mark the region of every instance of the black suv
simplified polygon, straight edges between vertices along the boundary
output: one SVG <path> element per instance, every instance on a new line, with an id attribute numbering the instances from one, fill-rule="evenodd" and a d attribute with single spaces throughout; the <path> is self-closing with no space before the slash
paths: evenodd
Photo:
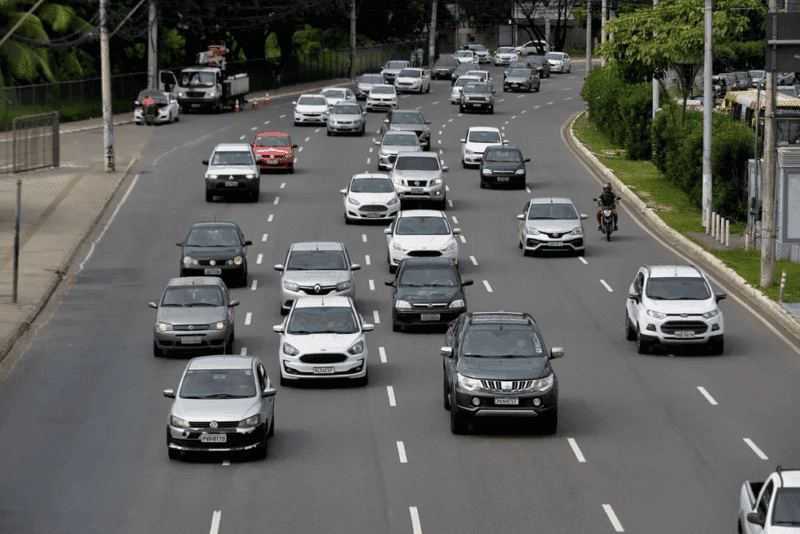
<path id="1" fill-rule="evenodd" d="M 530 158 L 524 158 L 519 147 L 512 145 L 497 145 L 487 147 L 481 160 L 480 175 L 480 188 L 486 188 L 492 185 L 514 186 L 523 190 L 526 186 L 526 168 L 525 163 L 530 162 Z"/>
<path id="2" fill-rule="evenodd" d="M 453 73 L 460 64 L 457 58 L 441 58 L 436 61 L 431 70 L 431 79 L 451 79 Z"/>
<path id="3" fill-rule="evenodd" d="M 194 223 L 191 227 L 186 239 L 176 244 L 182 248 L 180 264 L 180 276 L 218 276 L 241 285 L 247 285 L 247 247 L 253 243 L 244 239 L 241 229 L 235 222 L 226 222 L 209 221 Z M 229 286 L 235 285 L 228 282 Z"/>
<path id="4" fill-rule="evenodd" d="M 386 285 L 393 287 L 392 310 L 393 331 L 400 331 L 410 325 L 433 325 L 450 323 L 468 309 L 463 287 L 474 284 L 472 280 L 462 280 L 457 267 L 451 259 L 439 257 L 416 257 L 404 259 L 397 269 L 395 280 L 386 280 Z"/>
<path id="5" fill-rule="evenodd" d="M 445 409 L 450 411 L 451 431 L 455 434 L 466 433 L 471 418 L 490 417 L 530 417 L 540 422 L 542 431 L 551 434 L 557 430 L 557 408 L 558 382 L 549 360 L 565 355 L 562 347 L 554 347 L 548 353 L 534 318 L 525 312 L 467 312 L 452 323 L 445 336 L 446 345 L 439 350 L 443 357 L 443 396 Z"/>
<path id="6" fill-rule="evenodd" d="M 431 121 L 426 121 L 421 112 L 416 110 L 389 110 L 386 115 L 381 126 L 380 135 L 382 136 L 389 131 L 412 131 L 416 133 L 424 151 L 430 151 L 430 130 L 428 126 Z"/>
<path id="7" fill-rule="evenodd" d="M 533 55 L 529 55 L 525 60 L 528 65 L 528 68 L 535 69 L 538 73 L 540 78 L 550 78 L 550 65 L 548 61 L 542 56 Z"/>

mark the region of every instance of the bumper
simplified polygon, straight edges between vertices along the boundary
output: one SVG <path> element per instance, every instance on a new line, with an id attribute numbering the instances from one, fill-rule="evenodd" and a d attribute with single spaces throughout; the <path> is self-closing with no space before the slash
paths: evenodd
<path id="1" fill-rule="evenodd" d="M 230 337 L 231 328 L 229 327 L 224 330 L 174 331 L 160 332 L 154 329 L 154 340 L 159 349 L 163 351 L 189 351 L 223 347 Z"/>
<path id="2" fill-rule="evenodd" d="M 564 65 L 551 65 L 550 68 L 550 72 L 561 73 L 565 72 L 566 68 Z"/>
<path id="3" fill-rule="evenodd" d="M 167 427 L 168 437 L 168 448 L 177 450 L 188 451 L 227 452 L 249 450 L 259 445 L 261 437 L 265 435 L 265 424 L 250 428 L 196 429 L 192 428 L 188 429 L 170 426 Z M 225 442 L 203 442 L 200 437 L 204 434 L 211 436 L 225 435 Z"/>
<path id="4" fill-rule="evenodd" d="M 389 258 L 390 264 L 394 267 L 398 266 L 402 260 L 411 257 L 419 257 L 419 255 L 414 253 L 419 251 L 409 251 L 403 252 L 390 248 L 389 251 Z M 437 251 L 440 253 L 433 257 L 442 257 L 452 259 L 457 265 L 458 261 L 458 247 L 456 247 L 452 250 L 448 251 Z"/>
<path id="5" fill-rule="evenodd" d="M 482 158 L 483 154 L 464 154 L 463 159 L 462 157 L 463 162 L 469 165 L 480 165 Z"/>
<path id="6" fill-rule="evenodd" d="M 397 109 L 398 105 L 396 100 L 392 101 L 371 101 L 368 99 L 365 105 L 367 110 L 380 109 Z"/>
<path id="7" fill-rule="evenodd" d="M 444 184 L 438 184 L 438 185 L 427 187 L 412 187 L 397 185 L 394 186 L 401 200 L 429 200 L 440 201 L 446 197 Z"/>
<path id="8" fill-rule="evenodd" d="M 292 169 L 294 165 L 294 157 L 290 157 L 288 158 L 272 158 L 266 159 L 262 158 L 258 160 L 259 168 L 263 170 L 268 169 Z"/>
<path id="9" fill-rule="evenodd" d="M 293 379 L 297 380 L 302 379 L 322 379 L 349 378 L 353 379 L 362 378 L 367 374 L 367 365 L 366 363 L 368 354 L 366 348 L 364 352 L 356 358 L 350 359 L 342 363 L 326 364 L 308 364 L 300 362 L 295 358 L 289 358 L 282 354 L 279 356 L 281 367 L 281 376 L 285 379 Z"/>
<path id="10" fill-rule="evenodd" d="M 228 180 L 217 178 L 219 179 L 212 180 L 206 179 L 206 191 L 221 194 L 233 192 L 245 192 L 260 191 L 260 179 L 257 177 L 252 179 L 238 180 Z"/>
<path id="11" fill-rule="evenodd" d="M 344 133 L 360 133 L 365 126 L 364 122 L 349 124 L 337 124 L 333 125 L 329 121 L 327 125 L 327 129 L 329 132 Z"/>
<path id="12" fill-rule="evenodd" d="M 294 122 L 297 123 L 325 124 L 327 124 L 327 115 L 309 115 L 299 114 L 295 113 L 294 118 Z"/>
<path id="13" fill-rule="evenodd" d="M 290 291 L 281 286 L 281 307 L 282 311 L 288 312 L 296 299 L 305 296 L 313 296 L 315 293 L 307 293 L 302 290 L 294 291 Z M 349 289 L 342 291 L 336 291 L 335 289 L 323 295 L 327 296 L 342 296 L 349 297 L 355 300 L 355 283 L 352 283 Z"/>
<path id="14" fill-rule="evenodd" d="M 394 308 L 392 312 L 393 323 L 408 326 L 441 325 L 447 324 L 456 319 L 460 315 L 466 311 L 466 308 L 461 308 L 407 309 L 398 309 Z"/>
<path id="15" fill-rule="evenodd" d="M 526 175 L 490 175 L 488 176 L 481 174 L 481 183 L 492 186 L 517 186 L 526 182 Z"/>
<path id="16" fill-rule="evenodd" d="M 241 265 L 221 265 L 211 266 L 207 265 L 187 266 L 181 263 L 180 272 L 180 277 L 199 276 L 219 276 L 226 280 L 239 280 L 246 274 L 246 262 Z"/>
<path id="17" fill-rule="evenodd" d="M 659 321 L 647 316 L 640 320 L 642 338 L 646 341 L 674 346 L 681 345 L 700 345 L 709 343 L 713 338 L 722 337 L 724 333 L 724 325 L 721 320 L 721 314 L 716 317 L 708 320 L 694 320 L 689 323 L 681 322 L 670 318 Z"/>
<path id="18" fill-rule="evenodd" d="M 559 239 L 551 238 L 545 235 L 526 236 L 524 242 L 524 250 L 529 251 L 539 251 L 548 250 L 559 251 L 582 252 L 585 250 L 584 240 L 583 236 L 572 236 L 568 234 Z"/>
<path id="19" fill-rule="evenodd" d="M 153 122 L 158 124 L 167 123 L 170 121 L 169 111 L 162 112 L 164 113 L 154 115 Z M 134 112 L 134 119 L 136 124 L 143 124 L 145 119 L 143 112 L 138 110 Z"/>
<path id="20" fill-rule="evenodd" d="M 480 64 L 487 63 L 487 64 L 491 62 L 491 60 L 490 56 L 480 56 L 478 57 L 477 58 L 477 62 Z"/>
<path id="21" fill-rule="evenodd" d="M 516 417 L 533 418 L 546 416 L 557 408 L 557 387 L 553 387 L 547 391 L 539 393 L 528 392 L 524 393 L 510 393 L 506 395 L 496 392 L 477 391 L 473 392 L 465 391 L 457 388 L 455 393 L 456 397 L 451 409 L 457 409 L 459 413 L 472 417 Z M 514 398 L 518 404 L 514 405 L 508 404 L 499 404 L 498 399 L 513 399 L 505 402 L 514 402 Z M 534 405 L 538 398 L 539 406 Z"/>
<path id="22" fill-rule="evenodd" d="M 395 89 L 398 93 L 405 92 L 417 92 L 421 90 L 421 84 L 401 85 L 395 84 Z"/>
<path id="23" fill-rule="evenodd" d="M 528 85 L 524 84 L 516 83 L 504 83 L 503 88 L 506 91 L 530 91 L 532 87 Z"/>
<path id="24" fill-rule="evenodd" d="M 215 107 L 219 101 L 214 99 L 194 99 L 178 98 L 178 102 L 182 110 L 191 109 L 206 109 Z"/>
<path id="25" fill-rule="evenodd" d="M 357 207 L 349 206 L 346 209 L 346 216 L 351 220 L 363 221 L 370 220 L 372 221 L 377 220 L 385 220 L 390 219 L 396 216 L 400 209 L 399 202 L 397 204 L 387 207 L 386 211 L 375 211 L 363 212 L 359 211 Z"/>
<path id="26" fill-rule="evenodd" d="M 491 109 L 495 106 L 493 102 L 483 102 L 467 101 L 463 101 L 458 103 L 466 110 L 486 110 Z"/>

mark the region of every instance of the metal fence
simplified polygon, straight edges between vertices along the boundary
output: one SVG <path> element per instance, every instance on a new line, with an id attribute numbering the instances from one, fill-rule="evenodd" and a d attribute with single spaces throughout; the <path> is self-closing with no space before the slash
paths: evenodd
<path id="1" fill-rule="evenodd" d="M 14 173 L 47 167 L 56 167 L 60 166 L 59 131 L 60 118 L 59 111 L 48 113 L 14 118 L 11 131 L 0 133 L 0 172 L 5 173 L 14 172 Z"/>

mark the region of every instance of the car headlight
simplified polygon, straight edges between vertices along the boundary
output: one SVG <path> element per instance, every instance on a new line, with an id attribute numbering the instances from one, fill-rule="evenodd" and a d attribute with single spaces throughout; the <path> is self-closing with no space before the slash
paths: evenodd
<path id="1" fill-rule="evenodd" d="M 710 311 L 703 314 L 701 316 L 705 319 L 710 319 L 719 315 L 719 311 L 716 309 Z"/>
<path id="2" fill-rule="evenodd" d="M 456 299 L 449 304 L 449 308 L 460 308 L 465 307 L 465 301 L 462 299 Z"/>
<path id="3" fill-rule="evenodd" d="M 347 353 L 353 355 L 357 355 L 363 353 L 364 349 L 364 341 L 360 340 L 348 349 L 347 348 Z"/>
<path id="4" fill-rule="evenodd" d="M 442 179 L 438 178 L 431 180 L 431 185 L 439 185 L 442 183 Z"/>
<path id="5" fill-rule="evenodd" d="M 451 251 L 455 249 L 456 245 L 455 241 L 452 241 L 440 249 L 444 252 Z"/>
<path id="6" fill-rule="evenodd" d="M 487 176 L 492 175 L 492 171 L 489 169 L 482 169 L 482 174 Z"/>
<path id="7" fill-rule="evenodd" d="M 299 285 L 296 283 L 289 282 L 285 281 L 283 284 L 284 289 L 288 290 L 289 291 L 295 292 L 299 290 Z"/>
<path id="8" fill-rule="evenodd" d="M 219 321 L 215 323 L 215 329 L 219 331 L 223 330 L 225 329 L 227 325 L 227 321 Z"/>
<path id="9" fill-rule="evenodd" d="M 349 281 L 345 281 L 337 284 L 336 289 L 338 291 L 344 291 L 350 288 L 351 286 L 351 282 Z"/>
<path id="10" fill-rule="evenodd" d="M 137 113 L 141 113 L 143 112 L 143 108 L 142 107 L 139 107 L 135 108 L 135 110 Z"/>
<path id="11" fill-rule="evenodd" d="M 233 263 L 236 265 L 242 265 L 243 261 L 243 260 L 242 256 L 237 256 L 233 259 Z"/>
<path id="12" fill-rule="evenodd" d="M 579 235 L 583 233 L 582 228 L 583 227 L 577 227 L 570 231 L 570 235 Z"/>
<path id="13" fill-rule="evenodd" d="M 170 418 L 170 423 L 172 426 L 186 428 L 190 428 L 189 422 L 180 418 L 176 416 L 172 415 Z"/>
<path id="14" fill-rule="evenodd" d="M 351 197 L 348 197 L 348 203 L 358 206 L 361 203 Z"/>
<path id="15" fill-rule="evenodd" d="M 254 174 L 247 174 L 246 177 L 246 179 L 253 179 L 257 176 Z"/>
<path id="16" fill-rule="evenodd" d="M 554 375 L 552 374 L 548 376 L 541 379 L 535 380 L 533 381 L 532 390 L 542 392 L 549 389 L 553 386 L 554 382 Z"/>
<path id="17" fill-rule="evenodd" d="M 525 170 L 523 169 L 519 169 L 515 171 L 516 176 L 517 175 L 521 175 L 525 174 Z"/>
<path id="18" fill-rule="evenodd" d="M 480 380 L 474 378 L 468 377 L 462 375 L 457 373 L 457 380 L 460 387 L 468 391 L 475 391 L 481 389 L 481 385 Z"/>
<path id="19" fill-rule="evenodd" d="M 238 427 L 240 428 L 245 427 L 253 427 L 257 426 L 260 422 L 260 414 L 257 414 L 239 422 Z"/>
<path id="20" fill-rule="evenodd" d="M 660 320 L 666 318 L 666 313 L 661 312 L 654 310 L 648 309 L 646 313 L 650 316 Z"/>
<path id="21" fill-rule="evenodd" d="M 178 96 L 179 98 L 183 98 L 184 97 L 184 93 L 182 92 L 178 92 Z"/>
<path id="22" fill-rule="evenodd" d="M 394 185 L 398 185 L 401 186 L 403 185 L 403 181 L 402 179 L 398 177 L 399 178 L 393 178 L 392 180 Z"/>
<path id="23" fill-rule="evenodd" d="M 476 153 L 476 152 L 473 151 L 469 149 L 465 149 L 465 154 L 467 154 L 472 155 Z"/>
<path id="24" fill-rule="evenodd" d="M 167 110 L 164 108 L 156 108 L 156 111 L 159 115 L 165 112 Z"/>
<path id="25" fill-rule="evenodd" d="M 395 304 L 395 308 L 398 309 L 410 309 L 411 307 L 410 303 L 406 301 L 402 300 L 397 300 Z"/>
<path id="26" fill-rule="evenodd" d="M 214 174 L 208 174 L 206 179 L 213 180 L 217 179 L 218 175 Z"/>
<path id="27" fill-rule="evenodd" d="M 156 323 L 156 327 L 159 332 L 164 332 L 172 330 L 172 328 L 171 324 L 161 322 L 157 322 L 159 323 Z"/>
<path id="28" fill-rule="evenodd" d="M 189 256 L 183 257 L 183 261 L 184 265 L 188 266 L 192 265 L 196 265 L 198 264 L 198 260 L 194 259 Z"/>
<path id="29" fill-rule="evenodd" d="M 215 91 L 211 91 L 207 93 L 207 97 L 212 98 L 216 96 L 216 95 Z"/>
<path id="30" fill-rule="evenodd" d="M 387 202 L 387 206 L 390 206 L 395 204 L 399 201 L 398 200 L 397 198 L 392 198 Z"/>
<path id="31" fill-rule="evenodd" d="M 330 125 L 337 125 L 337 121 L 335 119 L 329 118 L 329 121 L 328 121 Z"/>
<path id="32" fill-rule="evenodd" d="M 398 251 L 403 252 L 409 250 L 398 243 L 393 241 L 392 248 Z"/>
<path id="33" fill-rule="evenodd" d="M 526 231 L 527 235 L 540 235 L 541 233 L 538 229 L 534 228 L 528 228 Z"/>
<path id="34" fill-rule="evenodd" d="M 292 346 L 291 344 L 284 342 L 282 346 L 283 353 L 290 356 L 295 356 L 299 354 L 299 350 Z"/>

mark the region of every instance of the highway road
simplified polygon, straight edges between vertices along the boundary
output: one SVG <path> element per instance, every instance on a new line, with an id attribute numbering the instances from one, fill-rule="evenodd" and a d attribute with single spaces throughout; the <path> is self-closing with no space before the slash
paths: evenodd
<path id="1" fill-rule="evenodd" d="M 528 311 L 537 319 L 548 346 L 564 346 L 566 357 L 553 362 L 560 384 L 559 430 L 552 436 L 538 434 L 534 426 L 520 420 L 479 424 L 466 436 L 453 436 L 442 402 L 442 330 L 392 333 L 384 225 L 345 225 L 340 191 L 355 172 L 377 171 L 376 135 L 383 113 L 369 114 L 367 137 L 327 137 L 324 127 L 294 127 L 290 97 L 241 114 L 185 115 L 180 123 L 158 127 L 132 178 L 122 188 L 117 209 L 95 233 L 72 273 L 72 284 L 50 308 L 29 345 L 0 387 L 0 533 L 66 534 L 164 532 L 349 534 L 490 533 L 726 533 L 735 530 L 739 488 L 746 478 L 761 480 L 776 464 L 797 465 L 799 356 L 733 294 L 720 304 L 727 327 L 724 355 L 711 357 L 690 350 L 641 356 L 623 335 L 624 301 L 637 268 L 642 264 L 686 263 L 622 209 L 619 230 L 608 244 L 595 228 L 593 201 L 602 185 L 569 149 L 564 137 L 564 123 L 582 109 L 582 72 L 543 78 L 541 93 L 502 93 L 502 69 L 490 67 L 497 91 L 495 115 L 462 114 L 449 102 L 450 82 L 434 81 L 431 94 L 402 96 L 401 108 L 420 109 L 431 122 L 432 148 L 450 168 L 447 216 L 461 229 L 460 270 L 476 283 L 466 289 L 470 311 Z M 366 321 L 377 325 L 368 336 L 370 383 L 365 389 L 334 383 L 276 388 L 276 431 L 265 461 L 225 455 L 198 456 L 168 461 L 164 430 L 170 403 L 161 390 L 176 387 L 187 360 L 152 357 L 153 312 L 146 303 L 159 298 L 168 279 L 178 275 L 181 241 L 194 220 L 236 220 L 250 241 L 248 286 L 231 290 L 242 303 L 237 310 L 235 351 L 260 357 L 274 383 L 278 380 L 278 274 L 274 269 L 292 242 L 321 239 L 342 241 L 362 270 L 357 273 L 357 304 Z M 204 202 L 203 164 L 216 142 L 251 141 L 258 130 L 286 131 L 300 147 L 295 174 L 263 174 L 259 203 Z M 586 255 L 523 257 L 516 243 L 516 217 L 529 196 L 568 196 L 588 218 Z M 528 191 L 480 190 L 477 170 L 460 168 L 460 140 L 470 125 L 495 125 L 532 160 L 528 165 Z"/>

